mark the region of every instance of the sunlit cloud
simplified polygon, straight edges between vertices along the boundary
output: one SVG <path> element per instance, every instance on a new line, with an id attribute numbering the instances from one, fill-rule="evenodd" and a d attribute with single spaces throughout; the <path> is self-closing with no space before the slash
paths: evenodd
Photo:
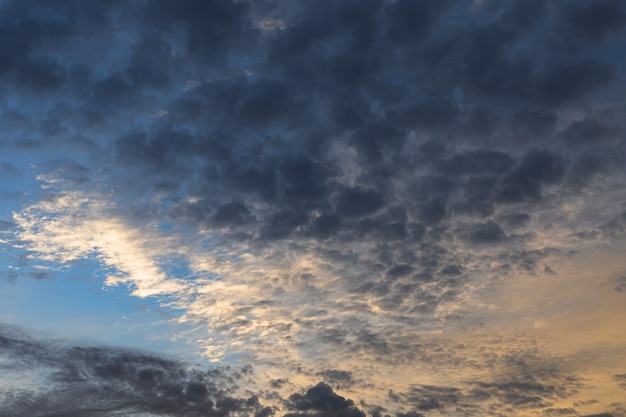
<path id="1" fill-rule="evenodd" d="M 14 214 L 14 220 L 19 230 L 15 237 L 26 243 L 32 259 L 36 261 L 45 261 L 47 266 L 70 267 L 73 261 L 96 258 L 108 272 L 104 284 L 110 286 L 126 284 L 131 285 L 131 294 L 140 297 L 160 295 L 169 295 L 185 291 L 185 283 L 174 277 L 168 277 L 158 263 L 160 259 L 167 256 L 169 251 L 167 239 L 163 237 L 158 239 L 154 230 L 139 230 L 111 213 L 110 208 L 106 202 L 79 192 L 65 192 L 28 207 L 23 212 Z"/>

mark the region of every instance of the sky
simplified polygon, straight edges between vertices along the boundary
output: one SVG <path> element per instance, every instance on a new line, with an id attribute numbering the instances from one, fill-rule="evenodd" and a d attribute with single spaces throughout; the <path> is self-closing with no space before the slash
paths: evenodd
<path id="1" fill-rule="evenodd" d="M 28 0 L 0 0 L 0 417 L 381 417 L 626 416 L 626 2 L 622 0 Z"/>

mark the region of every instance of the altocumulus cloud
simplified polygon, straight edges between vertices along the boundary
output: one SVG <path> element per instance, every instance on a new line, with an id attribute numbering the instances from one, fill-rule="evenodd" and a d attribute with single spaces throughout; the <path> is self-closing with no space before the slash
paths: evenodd
<path id="1" fill-rule="evenodd" d="M 132 296 L 152 299 L 181 313 L 173 321 L 194 328 L 187 341 L 205 359 L 253 366 L 233 379 L 189 370 L 182 363 L 142 352 L 48 344 L 18 336 L 3 336 L 3 349 L 22 364 L 11 373 L 43 372 L 54 383 L 46 390 L 5 390 L 3 403 L 9 415 L 270 415 L 439 415 L 624 414 L 622 379 L 626 333 L 618 327 L 626 312 L 623 307 L 626 192 L 624 122 L 624 34 L 626 6 L 621 0 L 492 0 L 188 1 L 172 2 L 159 0 L 92 2 L 67 0 L 0 3 L 1 118 L 8 131 L 1 137 L 3 196 L 13 216 L 2 220 L 2 244 L 15 250 L 21 267 L 6 274 L 12 281 L 55 270 L 79 268 L 82 259 L 96 260 L 106 272 L 105 285 L 125 287 Z M 83 406 L 74 402 L 75 397 L 90 398 Z"/>

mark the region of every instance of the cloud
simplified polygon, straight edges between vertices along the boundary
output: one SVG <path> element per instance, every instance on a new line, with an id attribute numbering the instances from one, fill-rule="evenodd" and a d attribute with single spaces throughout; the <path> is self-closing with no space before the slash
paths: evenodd
<path id="1" fill-rule="evenodd" d="M 28 7 L 17 1 L 3 1 L 0 22 L 3 86 L 0 115 L 9 128 L 0 143 L 5 155 L 1 167 L 22 194 L 2 214 L 3 243 L 28 255 L 20 270 L 5 273 L 13 281 L 95 260 L 106 276 L 104 285 L 127 285 L 132 296 L 149 297 L 181 313 L 175 319 L 194 327 L 187 340 L 210 360 L 250 362 L 273 383 L 264 396 L 282 395 L 292 414 L 324 415 L 334 412 L 360 416 L 367 408 L 332 391 L 376 404 L 391 403 L 385 412 L 414 416 L 474 409 L 568 412 L 574 393 L 562 372 L 546 378 L 541 365 L 514 376 L 492 370 L 529 349 L 513 328 L 527 336 L 541 331 L 528 323 L 549 323 L 528 305 L 505 305 L 492 297 L 518 284 L 520 295 L 577 312 L 571 287 L 599 299 L 600 289 L 577 285 L 583 280 L 563 272 L 573 259 L 592 253 L 616 261 L 611 248 L 623 247 L 625 183 L 623 168 L 624 103 L 613 98 L 623 83 L 623 64 L 615 58 L 623 50 L 624 6 L 620 1 L 421 1 L 353 0 L 309 2 L 260 1 L 110 2 L 98 4 L 67 0 L 54 7 L 38 0 Z M 589 282 L 611 283 L 610 301 L 623 289 L 623 267 L 612 266 L 610 278 L 592 263 L 581 268 Z M 516 342 L 470 344 L 468 335 L 483 328 Z M 205 404 L 209 397 L 201 386 L 193 386 L 186 401 Z M 118 382 L 114 369 L 98 374 L 93 366 L 89 377 Z M 550 298 L 540 290 L 563 282 L 563 290 Z M 42 179 L 37 189 L 16 180 L 28 176 Z M 253 404 L 240 408 L 264 417 L 270 412 Z M 458 369 L 459 378 L 439 374 L 436 369 Z M 611 313 L 607 308 L 597 314 L 612 324 Z M 573 346 L 564 357 L 586 349 Z M 321 377 L 330 385 L 313 385 Z"/>
<path id="2" fill-rule="evenodd" d="M 331 387 L 321 381 L 315 386 L 308 389 L 304 395 L 298 394 L 294 394 L 289 397 L 287 408 L 298 411 L 284 414 L 289 417 L 298 416 L 314 416 L 318 417 L 333 416 L 360 417 L 365 417 L 365 413 L 355 406 L 354 402 L 338 395 L 334 393 Z"/>
<path id="3" fill-rule="evenodd" d="M 14 216 L 14 220 L 21 230 L 16 236 L 20 240 L 27 242 L 33 258 L 51 264 L 69 265 L 77 260 L 95 257 L 104 267 L 114 269 L 106 278 L 105 285 L 131 284 L 133 288 L 131 294 L 140 297 L 172 294 L 186 291 L 181 280 L 167 276 L 157 262 L 157 257 L 168 257 L 168 251 L 162 251 L 163 247 L 152 246 L 150 238 L 122 220 L 111 215 L 106 202 L 80 193 L 71 193 L 67 192 L 29 207 L 21 213 Z"/>
<path id="4" fill-rule="evenodd" d="M 0 411 L 5 415 L 18 416 L 110 416 L 143 413 L 167 416 L 191 416 L 204 415 L 225 416 L 239 414 L 253 415 L 264 410 L 255 396 L 236 396 L 237 381 L 243 378 L 242 374 L 230 369 L 215 369 L 210 372 L 202 372 L 176 360 L 161 357 L 152 353 L 111 347 L 73 346 L 63 342 L 42 339 L 2 324 L 0 331 L 0 352 L 12 363 L 8 367 L 4 365 L 3 377 L 14 382 L 0 393 Z M 32 370 L 37 376 L 37 381 L 33 386 L 17 384 L 20 375 Z"/>
<path id="5" fill-rule="evenodd" d="M 550 151 L 538 150 L 534 150 L 525 155 L 520 165 L 510 174 L 503 178 L 496 197 L 497 200 L 504 203 L 511 203 L 523 201 L 529 199 L 540 199 L 542 185 L 553 183 L 560 181 L 563 175 L 565 165 L 561 158 Z"/>
<path id="6" fill-rule="evenodd" d="M 617 31 L 626 24 L 626 13 L 622 5 L 619 1 L 609 0 L 603 1 L 593 2 L 586 1 L 564 10 L 563 23 L 573 34 L 576 39 L 592 41 L 598 41 Z"/>
<path id="7" fill-rule="evenodd" d="M 618 374 L 613 376 L 614 381 L 616 381 L 620 386 L 625 387 L 626 385 L 626 374 Z"/>

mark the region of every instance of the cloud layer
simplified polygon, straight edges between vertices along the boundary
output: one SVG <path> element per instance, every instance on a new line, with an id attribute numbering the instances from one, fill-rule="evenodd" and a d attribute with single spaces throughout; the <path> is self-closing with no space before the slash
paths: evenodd
<path id="1" fill-rule="evenodd" d="M 4 203 L 15 213 L 2 221 L 2 243 L 16 251 L 20 267 L 5 274 L 13 281 L 54 269 L 79 268 L 81 259 L 95 260 L 105 272 L 107 286 L 124 285 L 134 297 L 150 297 L 180 313 L 175 320 L 194 327 L 187 340 L 206 360 L 254 366 L 248 382 L 257 402 L 218 389 L 203 376 L 184 374 L 178 362 L 150 362 L 162 379 L 191 387 L 179 414 L 197 415 L 203 407 L 219 415 L 277 412 L 293 415 L 506 415 L 607 413 L 622 416 L 625 333 L 618 324 L 623 317 L 626 178 L 624 168 L 624 37 L 626 6 L 621 0 L 569 1 L 471 1 L 353 0 L 309 2 L 259 1 L 142 1 L 97 3 L 68 0 L 56 2 L 1 2 L 0 117 L 8 130 L 1 140 Z M 140 406 L 148 394 L 168 398 L 160 381 L 144 392 L 140 380 L 126 382 L 138 396 L 93 404 L 92 416 L 134 412 L 177 416 L 175 409 Z M 84 352 L 80 360 L 89 381 L 111 384 L 111 399 L 122 389 L 115 377 L 97 373 L 98 363 L 110 359 L 134 367 L 144 354 L 109 357 L 105 351 Z M 31 415 L 42 398 L 29 402 L 16 397 L 9 404 L 14 415 Z M 64 405 L 67 389 L 51 389 L 46 398 Z M 56 415 L 71 415 L 80 411 L 69 406 Z M 219 408 L 220 398 L 236 405 Z"/>

